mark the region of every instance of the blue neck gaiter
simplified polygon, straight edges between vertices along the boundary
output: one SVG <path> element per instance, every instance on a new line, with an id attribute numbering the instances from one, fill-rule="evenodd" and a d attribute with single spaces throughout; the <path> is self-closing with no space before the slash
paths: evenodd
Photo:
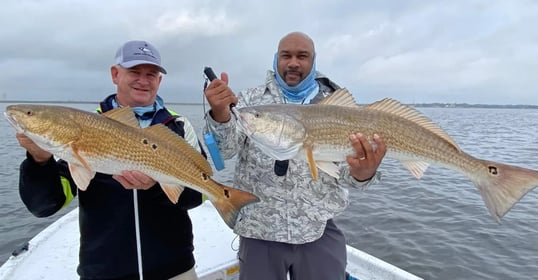
<path id="1" fill-rule="evenodd" d="M 274 58 L 273 64 L 273 68 L 275 75 L 276 80 L 282 91 L 286 100 L 291 103 L 306 103 L 307 99 L 311 99 L 311 97 L 317 93 L 319 89 L 319 85 L 315 79 L 316 75 L 316 66 L 315 55 L 314 58 L 312 68 L 310 72 L 307 77 L 298 84 L 294 86 L 287 85 L 280 75 L 277 68 L 278 54 L 279 53 L 275 53 Z"/>
<path id="2" fill-rule="evenodd" d="M 161 109 L 164 108 L 164 102 L 161 97 L 157 95 L 154 104 L 148 105 L 149 106 L 137 107 L 132 107 L 132 109 L 139 119 L 144 120 L 148 120 L 152 119 L 155 113 L 156 112 Z M 116 108 L 120 107 L 115 98 L 112 101 L 112 104 L 115 109 Z"/>

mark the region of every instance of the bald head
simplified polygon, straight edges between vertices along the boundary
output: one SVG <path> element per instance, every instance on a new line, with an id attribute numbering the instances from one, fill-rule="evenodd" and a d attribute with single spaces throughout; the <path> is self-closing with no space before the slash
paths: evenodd
<path id="1" fill-rule="evenodd" d="M 298 46 L 302 47 L 305 51 L 309 51 L 313 54 L 315 52 L 314 43 L 312 39 L 306 34 L 301 32 L 291 32 L 280 39 L 278 47 L 278 52 L 279 52 L 283 49 L 289 48 L 290 46 L 291 45 Z"/>
<path id="2" fill-rule="evenodd" d="M 314 63 L 315 51 L 313 40 L 307 35 L 301 32 L 293 32 L 286 35 L 279 41 L 277 54 L 276 57 L 276 68 L 282 79 L 290 86 L 295 86 L 305 79 L 312 69 Z"/>

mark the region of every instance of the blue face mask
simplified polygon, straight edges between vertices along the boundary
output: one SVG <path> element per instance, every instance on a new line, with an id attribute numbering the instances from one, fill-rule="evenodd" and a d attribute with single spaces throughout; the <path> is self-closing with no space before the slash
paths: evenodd
<path id="1" fill-rule="evenodd" d="M 319 85 L 315 79 L 316 75 L 316 65 L 315 56 L 314 56 L 312 68 L 310 72 L 307 77 L 298 84 L 294 86 L 287 85 L 280 75 L 277 68 L 278 58 L 278 53 L 275 53 L 274 58 L 273 64 L 273 68 L 275 75 L 276 80 L 282 91 L 286 100 L 287 101 L 293 103 L 304 103 L 313 96 L 319 91 Z"/>
<path id="2" fill-rule="evenodd" d="M 161 109 L 164 107 L 164 103 L 161 97 L 156 95 L 156 99 L 154 104 L 142 107 L 132 107 L 132 109 L 139 119 L 144 120 L 149 120 L 153 118 L 153 116 L 157 110 Z M 112 104 L 114 108 L 118 108 L 119 106 L 115 99 L 112 99 Z"/>

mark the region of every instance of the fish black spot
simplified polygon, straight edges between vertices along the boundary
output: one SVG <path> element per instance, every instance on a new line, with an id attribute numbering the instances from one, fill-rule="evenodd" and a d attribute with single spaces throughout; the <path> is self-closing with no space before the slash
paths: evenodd
<path id="1" fill-rule="evenodd" d="M 202 175 L 202 179 L 205 181 L 206 181 L 210 178 L 209 177 L 207 174 L 203 173 Z"/>
<path id="2" fill-rule="evenodd" d="M 228 198 L 230 198 L 230 195 L 228 190 L 226 189 L 224 189 L 224 195 Z"/>
<path id="3" fill-rule="evenodd" d="M 147 145 L 149 143 L 147 139 L 143 139 L 142 142 L 142 143 Z"/>
<path id="4" fill-rule="evenodd" d="M 494 175 L 498 175 L 498 171 L 497 167 L 493 166 L 488 166 L 488 170 L 490 174 Z"/>

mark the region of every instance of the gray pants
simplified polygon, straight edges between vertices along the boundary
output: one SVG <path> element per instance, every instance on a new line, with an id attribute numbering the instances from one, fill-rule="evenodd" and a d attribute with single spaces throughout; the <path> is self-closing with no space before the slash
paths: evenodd
<path id="1" fill-rule="evenodd" d="M 344 280 L 347 260 L 345 238 L 342 232 L 336 226 L 332 220 L 328 220 L 324 234 L 318 240 L 304 244 L 292 244 L 261 240 L 241 237 L 239 251 L 240 275 L 239 280 L 286 280 L 289 271 L 289 280 Z"/>

